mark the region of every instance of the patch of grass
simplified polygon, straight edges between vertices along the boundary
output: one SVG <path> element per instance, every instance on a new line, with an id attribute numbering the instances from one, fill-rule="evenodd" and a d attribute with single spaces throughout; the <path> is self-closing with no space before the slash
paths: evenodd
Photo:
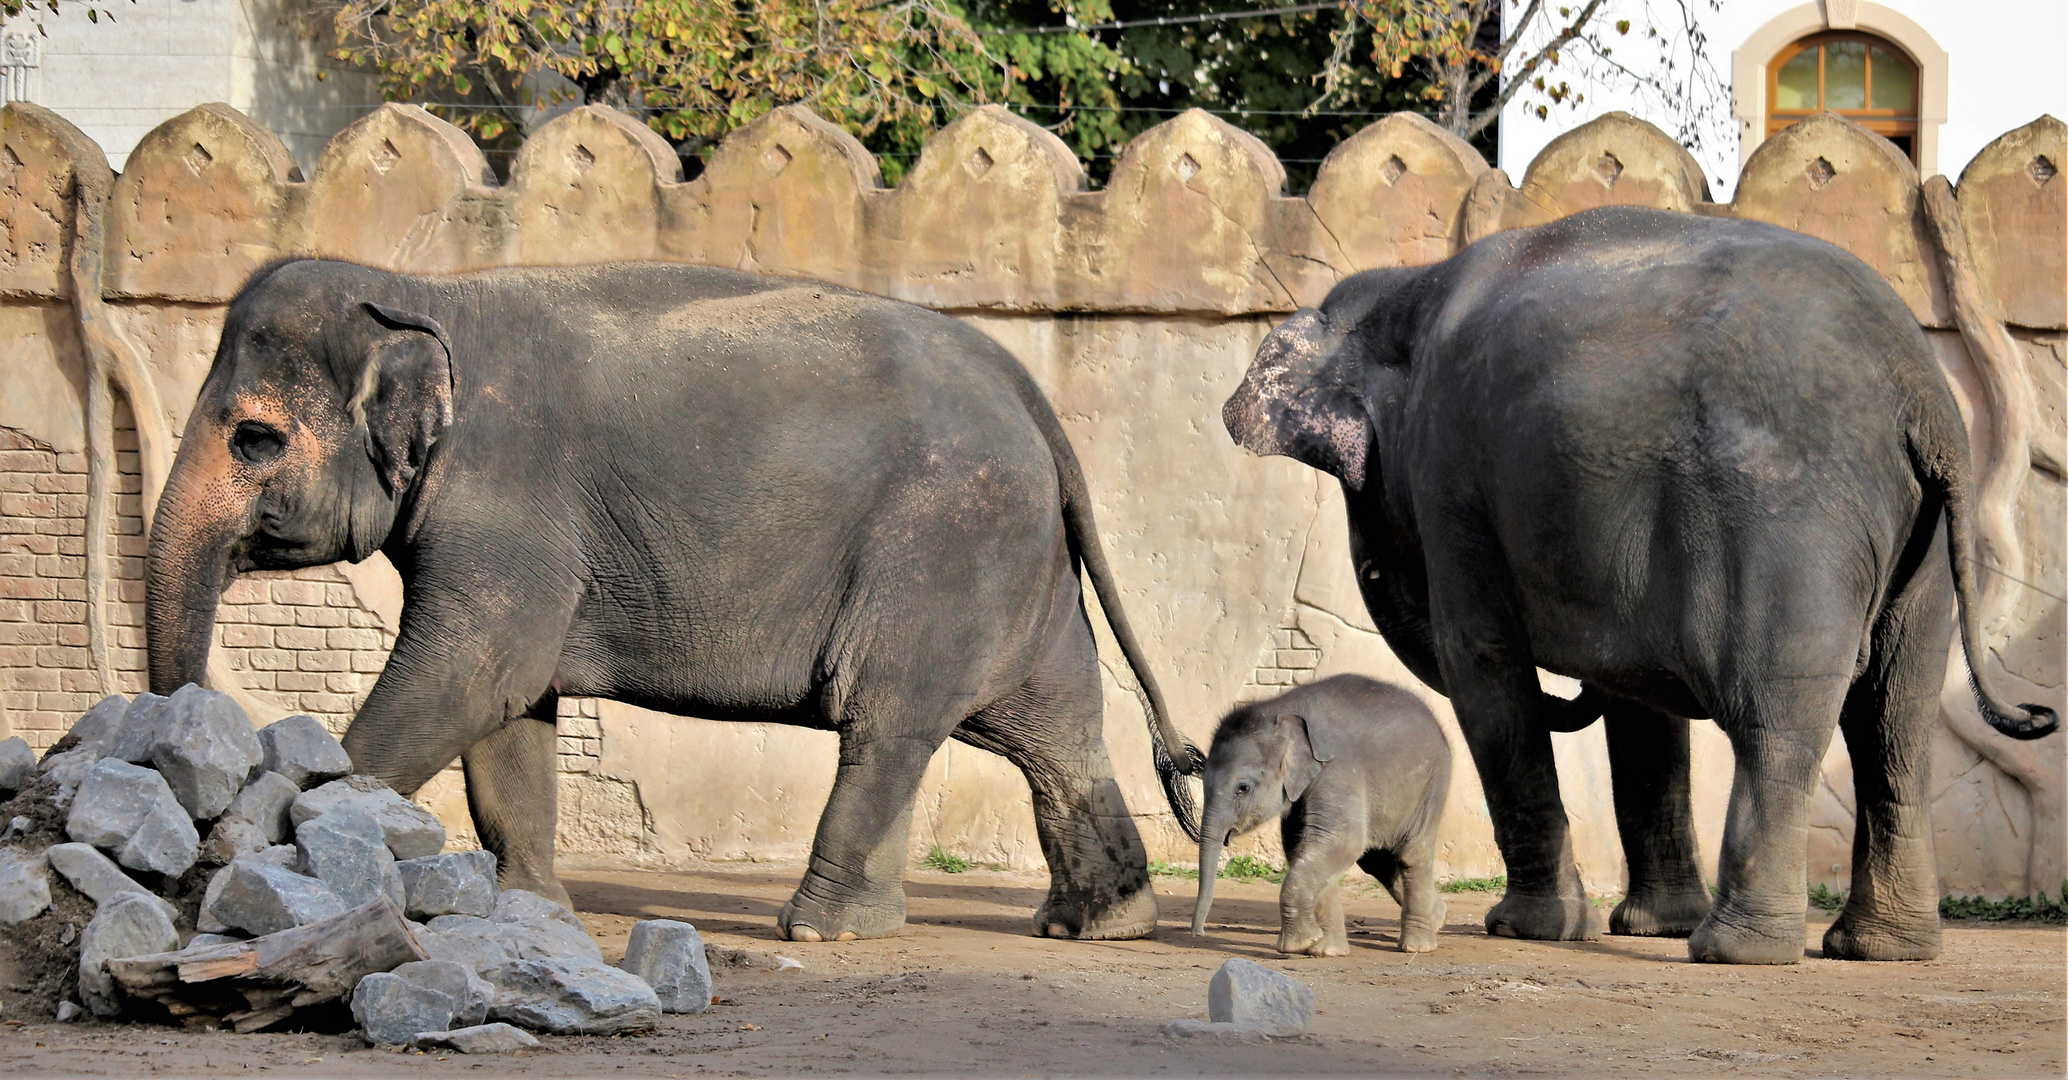
<path id="1" fill-rule="evenodd" d="M 1460 893 L 1475 892 L 1479 893 L 1504 892 L 1507 886 L 1507 878 L 1503 875 L 1485 878 L 1457 878 L 1441 883 L 1438 888 L 1445 893 Z"/>
<path id="2" fill-rule="evenodd" d="M 1991 900 L 1979 897 L 1942 897 L 1939 907 L 1941 918 L 1980 921 L 2032 921 L 2055 924 L 2068 923 L 2068 882 L 2064 882 L 2062 896 L 2051 900 L 2043 891 L 2034 897 Z"/>
<path id="3" fill-rule="evenodd" d="M 1240 855 L 1228 860 L 1219 871 L 1218 878 L 1242 881 L 1254 881 L 1261 880 L 1276 883 L 1283 881 L 1285 870 L 1280 867 L 1250 855 Z M 1151 862 L 1148 868 L 1151 876 L 1198 880 L 1199 872 L 1196 868 L 1161 862 Z"/>
<path id="4" fill-rule="evenodd" d="M 1240 855 L 1228 860 L 1219 872 L 1218 877 L 1242 881 L 1264 880 L 1274 883 L 1283 882 L 1285 869 L 1249 855 Z"/>
<path id="5" fill-rule="evenodd" d="M 920 867 L 952 874 L 958 874 L 974 869 L 1003 870 L 1007 868 L 997 864 L 968 860 L 954 855 L 936 844 L 920 862 Z"/>
<path id="6" fill-rule="evenodd" d="M 1810 904 L 1828 913 L 1837 913 L 1844 908 L 1849 894 L 1845 891 L 1834 891 L 1820 883 L 1808 891 L 1808 900 Z"/>

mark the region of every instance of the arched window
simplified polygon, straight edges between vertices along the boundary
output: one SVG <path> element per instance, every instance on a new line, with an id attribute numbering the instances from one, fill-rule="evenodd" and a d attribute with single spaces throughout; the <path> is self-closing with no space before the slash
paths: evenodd
<path id="1" fill-rule="evenodd" d="M 1767 137 L 1821 110 L 1834 111 L 1889 139 L 1914 162 L 1918 161 L 1919 101 L 1918 66 L 1899 47 L 1880 37 L 1855 31 L 1839 31 L 1811 35 L 1783 48 L 1767 66 Z"/>

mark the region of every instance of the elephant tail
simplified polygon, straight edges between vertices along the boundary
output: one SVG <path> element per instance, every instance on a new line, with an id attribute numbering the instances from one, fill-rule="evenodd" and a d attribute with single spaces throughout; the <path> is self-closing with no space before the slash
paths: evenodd
<path id="1" fill-rule="evenodd" d="M 1548 727 L 1552 732 L 1569 733 L 1584 730 L 1602 716 L 1611 700 L 1611 696 L 1590 684 L 1583 683 L 1580 693 L 1569 701 L 1547 694 L 1542 695 Z"/>
<path id="2" fill-rule="evenodd" d="M 1971 686 L 1984 720 L 2000 733 L 2019 740 L 2039 739 L 2056 731 L 2059 722 L 2054 710 L 2034 703 L 2012 708 L 1984 681 L 1982 657 L 1985 641 L 1981 619 L 1971 475 L 1964 431 L 1948 431 L 1948 420 L 1913 422 L 1907 443 L 1914 474 L 1927 492 L 1938 494 L 1946 510 L 1950 565 L 1957 601 L 1960 633 Z"/>
<path id="3" fill-rule="evenodd" d="M 1200 773 L 1206 756 L 1176 729 L 1169 709 L 1128 618 L 1101 544 L 1082 467 L 1046 399 L 1020 368 L 1018 386 L 1029 410 L 1047 439 L 1057 470 L 1062 499 L 1062 515 L 1071 552 L 1089 578 L 1110 629 L 1135 679 L 1135 689 L 1147 715 L 1154 767 L 1180 830 L 1195 843 L 1200 839 L 1197 807 L 1185 777 Z"/>

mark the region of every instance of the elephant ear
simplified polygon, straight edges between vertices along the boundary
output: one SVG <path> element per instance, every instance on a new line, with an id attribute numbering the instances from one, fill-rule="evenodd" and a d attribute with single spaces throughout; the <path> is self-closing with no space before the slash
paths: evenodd
<path id="1" fill-rule="evenodd" d="M 433 445 L 452 421 L 454 378 L 450 340 L 442 326 L 429 316 L 369 301 L 362 305 L 376 326 L 355 391 L 347 408 L 385 489 L 392 498 L 405 490 L 420 472 Z"/>
<path id="2" fill-rule="evenodd" d="M 1304 734 L 1311 756 L 1316 763 L 1327 763 L 1335 755 L 1326 733 L 1303 716 L 1296 714 L 1285 714 L 1280 717 L 1282 723 L 1297 725 L 1300 731 Z"/>
<path id="3" fill-rule="evenodd" d="M 1364 488 L 1372 439 L 1371 421 L 1349 378 L 1356 365 L 1320 311 L 1308 310 L 1297 313 L 1265 338 L 1237 391 L 1223 404 L 1223 422 L 1234 441 L 1256 454 L 1287 456 L 1335 476 L 1354 491 Z"/>
<path id="4" fill-rule="evenodd" d="M 1284 759 L 1282 763 L 1284 798 L 1288 805 L 1300 799 L 1321 770 L 1322 766 L 1332 758 L 1333 750 L 1323 741 L 1317 741 L 1315 727 L 1303 716 L 1293 713 L 1282 713 L 1276 718 L 1284 737 Z M 1303 742 L 1307 753 L 1301 754 L 1297 748 Z"/>

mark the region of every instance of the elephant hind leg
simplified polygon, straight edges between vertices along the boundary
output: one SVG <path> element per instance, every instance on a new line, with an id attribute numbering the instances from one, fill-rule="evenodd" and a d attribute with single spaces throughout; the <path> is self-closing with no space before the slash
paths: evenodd
<path id="1" fill-rule="evenodd" d="M 1711 911 L 1711 900 L 1700 871 L 1691 809 L 1689 720 L 1628 701 L 1616 700 L 1605 711 L 1615 813 L 1628 867 L 1626 897 L 1610 915 L 1611 934 L 1686 938 Z"/>
<path id="2" fill-rule="evenodd" d="M 500 888 L 529 890 L 572 909 L 571 899 L 555 874 L 554 861 L 557 826 L 557 694 L 549 692 L 524 715 L 511 718 L 464 752 L 462 761 L 470 810 L 482 846 L 497 856 Z"/>
<path id="3" fill-rule="evenodd" d="M 954 734 L 959 741 L 1002 755 L 1022 771 L 1029 783 L 1038 836 L 1051 873 L 1049 892 L 1033 921 L 1035 935 L 1095 940 L 1144 938 L 1155 930 L 1158 912 L 1147 872 L 1146 851 L 1121 792 L 1103 739 L 1102 690 L 1093 639 L 1080 610 L 1065 625 L 1032 676 L 1016 693 L 970 718 Z"/>
<path id="4" fill-rule="evenodd" d="M 1940 953 L 1939 894 L 1930 810 L 1930 758 L 1952 632 L 1950 576 L 1944 571 L 1944 540 L 1936 538 L 1920 569 L 1876 621 L 1868 669 L 1851 688 L 1839 720 L 1853 763 L 1856 809 L 1851 889 L 1845 908 L 1822 939 L 1826 959 L 1917 960 L 1934 958 Z"/>
<path id="5" fill-rule="evenodd" d="M 804 879 L 778 916 L 778 932 L 788 940 L 813 942 L 896 936 L 904 926 L 906 910 L 904 879 L 913 803 L 926 766 L 944 738 L 893 736 L 870 738 L 850 727 L 842 729 L 839 768 L 820 822 Z"/>

